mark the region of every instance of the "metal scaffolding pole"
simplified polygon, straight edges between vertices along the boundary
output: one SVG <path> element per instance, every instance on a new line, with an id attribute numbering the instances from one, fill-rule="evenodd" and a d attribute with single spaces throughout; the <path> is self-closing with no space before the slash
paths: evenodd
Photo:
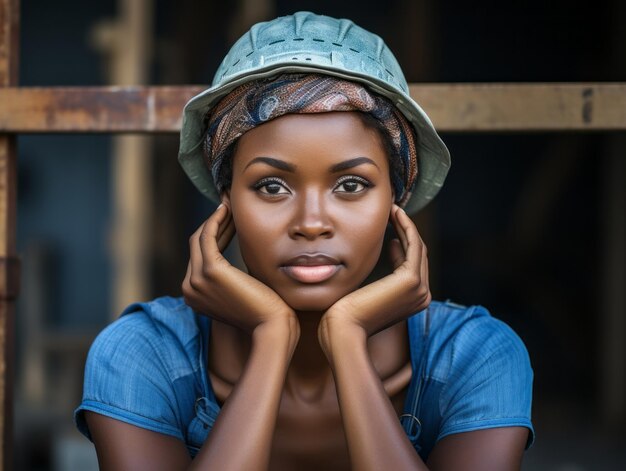
<path id="1" fill-rule="evenodd" d="M 12 469 L 12 441 L 13 415 L 12 411 L 14 328 L 15 300 L 17 296 L 19 280 L 18 263 L 16 255 L 16 185 L 17 149 L 15 135 L 0 133 L 0 405 L 0 468 L 6 470 Z M 0 88 L 17 85 L 18 71 L 18 46 L 19 0 L 0 0 Z"/>

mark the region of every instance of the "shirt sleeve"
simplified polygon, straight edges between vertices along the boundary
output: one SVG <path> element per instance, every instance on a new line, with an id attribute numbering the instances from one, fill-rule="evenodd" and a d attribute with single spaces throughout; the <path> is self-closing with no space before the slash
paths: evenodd
<path id="1" fill-rule="evenodd" d="M 451 434 L 489 428 L 520 426 L 530 429 L 526 449 L 534 442 L 534 431 L 531 421 L 531 409 L 533 373 L 526 347 L 514 331 L 504 323 L 486 314 L 469 319 L 456 334 L 451 346 L 451 359 L 449 375 L 440 398 L 440 409 L 442 413 L 442 425 L 437 440 Z"/>
<path id="2" fill-rule="evenodd" d="M 144 312 L 138 311 L 122 317 L 102 331 L 91 346 L 86 363 L 82 401 L 74 414 L 76 424 L 81 433 L 91 440 L 91 436 L 84 415 L 84 411 L 91 411 L 149 430 L 170 435 L 184 440 L 180 422 L 175 405 L 177 399 L 168 369 L 163 334 L 150 318 Z"/>

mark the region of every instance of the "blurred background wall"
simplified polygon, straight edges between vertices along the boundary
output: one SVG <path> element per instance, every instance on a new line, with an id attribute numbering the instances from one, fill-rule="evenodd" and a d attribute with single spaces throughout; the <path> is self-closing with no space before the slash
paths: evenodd
<path id="1" fill-rule="evenodd" d="M 453 166 L 441 196 L 415 220 L 429 245 L 434 297 L 464 304 L 483 304 L 517 331 L 528 347 L 535 373 L 533 420 L 538 442 L 526 454 L 524 470 L 574 470 L 625 469 L 626 455 L 625 354 L 618 347 L 624 339 L 624 225 L 626 137 L 623 133 L 446 134 L 441 135 L 451 150 Z M 18 304 L 15 428 L 16 469 L 97 469 L 92 445 L 74 430 L 71 411 L 80 401 L 85 354 L 96 333 L 114 319 L 125 302 L 165 294 L 178 295 L 187 260 L 187 238 L 213 209 L 189 184 L 176 163 L 177 135 L 130 139 L 98 135 L 31 135 L 19 137 L 18 248 L 22 261 L 22 290 Z M 258 1 L 72 0 L 22 0 L 20 85 L 207 84 L 229 45 L 254 22 L 304 9 L 350 19 L 382 36 L 398 57 L 409 82 L 565 82 L 626 80 L 626 7 L 617 0 L 607 0 L 581 6 L 562 0 L 517 2 L 441 0 Z"/>

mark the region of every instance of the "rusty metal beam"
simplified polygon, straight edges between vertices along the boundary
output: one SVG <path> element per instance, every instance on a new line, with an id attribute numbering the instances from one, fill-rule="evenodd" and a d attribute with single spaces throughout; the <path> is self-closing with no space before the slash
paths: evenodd
<path id="1" fill-rule="evenodd" d="M 16 177 L 17 159 L 16 136 L 5 134 L 0 133 L 0 469 L 7 470 L 13 469 L 12 464 L 13 442 L 12 438 L 13 420 L 12 403 L 13 405 L 14 316 L 19 276 L 16 252 Z M 17 85 L 19 24 L 19 0 L 0 0 L 0 89 Z M 0 99 L 0 108 L 4 107 Z"/>
<path id="2" fill-rule="evenodd" d="M 423 107 L 432 119 L 437 129 L 444 131 L 479 132 L 504 131 L 615 131 L 626 130 L 626 83 L 541 83 L 495 84 L 471 84 L 411 85 L 411 94 Z"/>
<path id="3" fill-rule="evenodd" d="M 88 87 L 20 88 L 0 89 L 0 132 L 25 133 L 92 132 L 171 132 L 179 130 L 182 107 L 188 99 L 200 91 L 203 87 L 154 87 L 129 86 L 125 87 Z"/>
<path id="4" fill-rule="evenodd" d="M 412 97 L 418 101 L 430 116 L 437 129 L 444 132 L 553 131 L 626 131 L 626 83 L 495 84 L 411 84 L 410 89 Z M 21 133 L 96 132 L 116 133 L 121 132 L 179 132 L 181 109 L 188 99 L 204 88 L 200 86 L 154 86 L 150 87 L 96 87 L 10 88 L 0 89 L 0 132 Z"/>

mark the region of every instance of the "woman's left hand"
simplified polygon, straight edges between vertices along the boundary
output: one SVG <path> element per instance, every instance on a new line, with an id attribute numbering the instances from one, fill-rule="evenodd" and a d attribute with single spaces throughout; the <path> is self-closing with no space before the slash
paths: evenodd
<path id="1" fill-rule="evenodd" d="M 348 335 L 353 335 L 355 331 L 360 331 L 366 338 L 407 318 L 411 315 L 424 309 L 430 304 L 431 298 L 428 279 L 427 249 L 414 224 L 403 209 L 394 204 L 390 215 L 390 219 L 399 238 L 391 241 L 391 257 L 394 268 L 392 273 L 347 295 L 336 302 L 324 315 L 317 331 L 320 344 L 328 356 L 331 352 L 332 333 L 339 331 L 349 331 Z"/>
<path id="2" fill-rule="evenodd" d="M 403 320 L 427 307 L 431 299 L 428 281 L 428 266 L 425 246 L 414 224 L 402 209 L 394 204 L 389 217 L 399 237 L 392 241 L 391 252 L 394 272 L 343 297 L 327 310 L 320 322 L 318 329 L 318 338 L 333 373 L 339 406 L 352 464 L 355 469 L 405 469 L 418 470 L 427 469 L 403 429 L 369 351 L 368 337 Z"/>

